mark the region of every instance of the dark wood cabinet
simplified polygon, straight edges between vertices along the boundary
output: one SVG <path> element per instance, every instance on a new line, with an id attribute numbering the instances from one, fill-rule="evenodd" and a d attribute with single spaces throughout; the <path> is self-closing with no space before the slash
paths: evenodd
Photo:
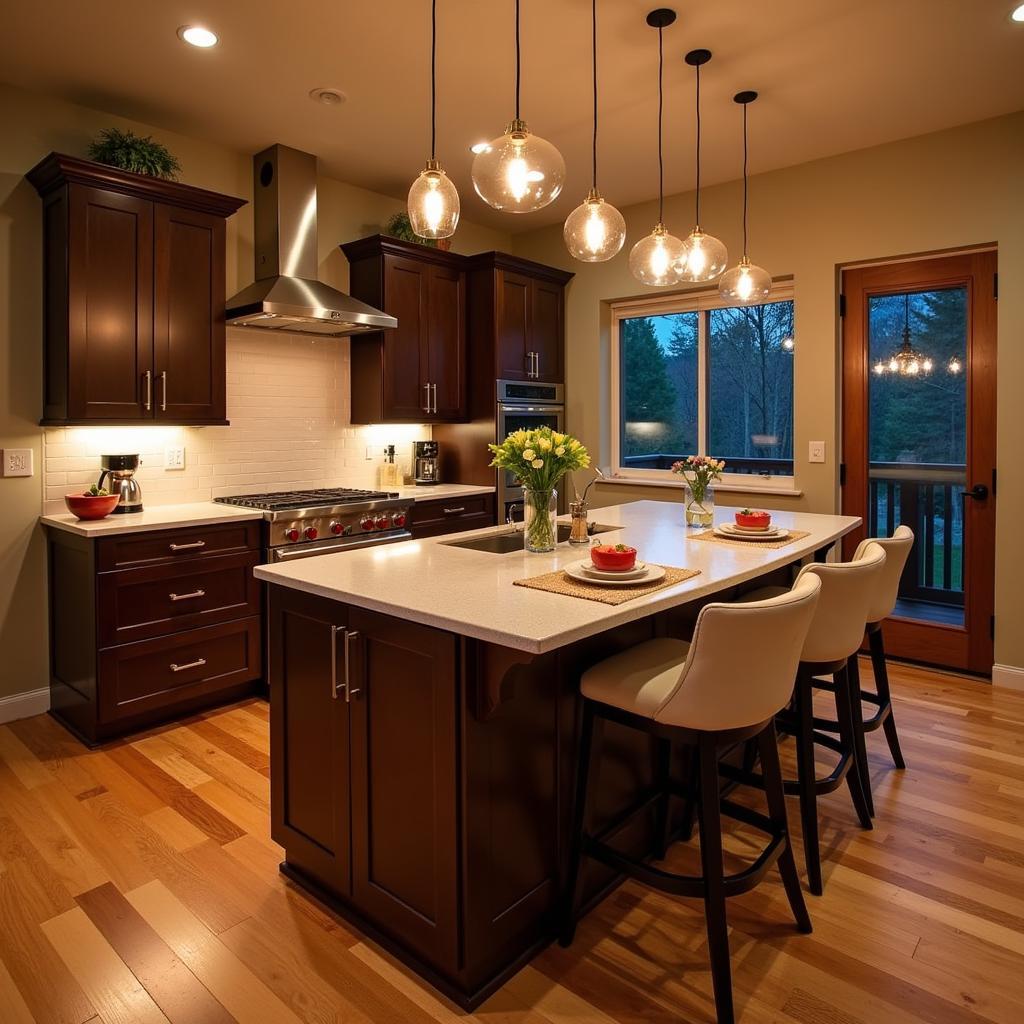
<path id="1" fill-rule="evenodd" d="M 251 572 L 260 555 L 260 522 L 252 521 L 201 527 L 186 527 L 94 539 L 51 527 L 47 531 L 49 562 L 51 713 L 88 743 L 97 743 L 210 703 L 232 699 L 254 691 L 262 676 L 260 592 Z"/>
<path id="2" fill-rule="evenodd" d="M 495 495 L 487 493 L 425 501 L 418 499 L 411 508 L 409 527 L 415 539 L 488 527 L 495 525 Z"/>
<path id="3" fill-rule="evenodd" d="M 340 246 L 350 262 L 350 291 L 353 296 L 396 317 L 399 325 L 394 330 L 353 336 L 350 341 L 351 361 L 351 415 L 353 423 L 406 422 L 449 422 L 464 419 L 466 407 L 465 277 L 462 256 L 378 235 Z"/>
<path id="4" fill-rule="evenodd" d="M 156 421 L 190 424 L 225 423 L 225 218 L 245 204 L 242 200 L 201 189 L 134 174 L 60 154 L 50 154 L 26 176 L 43 197 L 45 325 L 44 424 L 118 424 Z"/>

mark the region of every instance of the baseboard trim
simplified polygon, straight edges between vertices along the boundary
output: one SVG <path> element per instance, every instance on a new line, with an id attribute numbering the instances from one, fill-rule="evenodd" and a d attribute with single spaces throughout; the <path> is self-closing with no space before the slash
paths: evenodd
<path id="1" fill-rule="evenodd" d="M 49 687 L 42 688 L 6 697 L 0 699 L 0 724 L 2 724 L 45 713 L 50 709 L 50 691 Z"/>
<path id="2" fill-rule="evenodd" d="M 993 686 L 1024 692 L 1024 668 L 1006 665 L 994 664 L 992 672 L 992 682 Z"/>

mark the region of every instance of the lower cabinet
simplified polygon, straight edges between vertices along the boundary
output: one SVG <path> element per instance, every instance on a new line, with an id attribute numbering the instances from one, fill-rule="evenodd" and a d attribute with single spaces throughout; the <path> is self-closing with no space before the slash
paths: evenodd
<path id="1" fill-rule="evenodd" d="M 495 496 L 492 492 L 462 497 L 454 497 L 443 499 L 419 500 L 412 506 L 410 529 L 415 539 L 488 527 L 495 525 Z"/>

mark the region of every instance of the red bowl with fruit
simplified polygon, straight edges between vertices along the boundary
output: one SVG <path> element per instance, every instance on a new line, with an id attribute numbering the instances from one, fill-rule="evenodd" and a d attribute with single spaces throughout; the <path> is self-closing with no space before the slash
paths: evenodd
<path id="1" fill-rule="evenodd" d="M 119 498 L 119 494 L 103 494 L 97 495 L 78 493 L 65 495 L 65 502 L 68 510 L 80 520 L 99 520 L 110 514 L 117 505 Z"/>
<path id="2" fill-rule="evenodd" d="M 591 561 L 595 568 L 607 571 L 627 571 L 633 569 L 636 562 L 637 552 L 635 548 L 622 544 L 610 545 L 596 544 L 590 548 Z"/>
<path id="3" fill-rule="evenodd" d="M 767 511 L 759 510 L 744 509 L 735 513 L 735 521 L 737 526 L 750 529 L 768 529 L 771 523 L 771 515 Z"/>

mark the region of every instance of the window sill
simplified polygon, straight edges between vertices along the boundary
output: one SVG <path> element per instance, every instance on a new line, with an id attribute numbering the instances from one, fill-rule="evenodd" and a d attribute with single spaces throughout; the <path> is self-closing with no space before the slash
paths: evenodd
<path id="1" fill-rule="evenodd" d="M 713 486 L 715 493 L 755 494 L 788 497 L 802 497 L 803 491 L 790 486 L 752 485 L 734 484 L 716 480 Z M 676 489 L 681 491 L 685 486 L 685 482 L 673 480 L 662 480 L 616 474 L 597 479 L 596 486 L 609 485 L 619 485 Z"/>

